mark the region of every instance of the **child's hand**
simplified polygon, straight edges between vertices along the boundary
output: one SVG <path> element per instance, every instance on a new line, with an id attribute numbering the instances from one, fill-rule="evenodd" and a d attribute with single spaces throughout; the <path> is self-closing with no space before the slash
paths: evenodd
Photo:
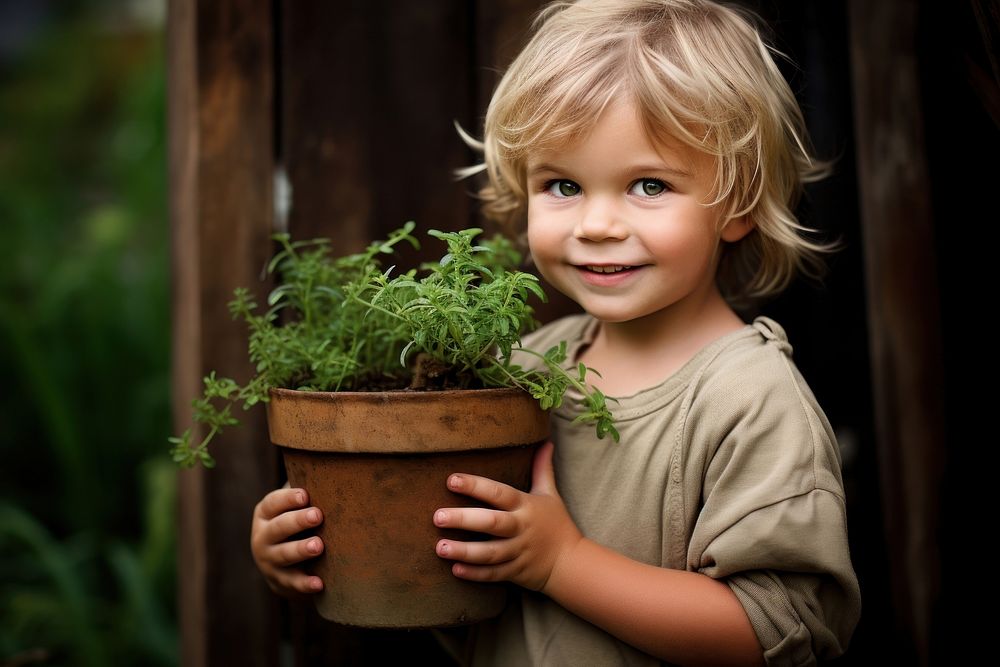
<path id="1" fill-rule="evenodd" d="M 436 526 L 462 529 L 490 534 L 502 539 L 479 542 L 463 542 L 445 539 L 438 542 L 436 550 L 439 556 L 457 561 L 451 570 L 460 578 L 478 581 L 511 581 L 523 587 L 544 592 L 550 576 L 557 565 L 582 539 L 582 535 L 570 516 L 557 490 L 552 465 L 553 444 L 549 441 L 539 449 L 534 460 L 531 493 L 523 493 L 510 486 L 482 477 L 465 474 L 450 475 L 447 484 L 451 491 L 464 494 L 490 504 L 497 508 L 444 508 L 436 511 L 433 519 Z"/>
<path id="2" fill-rule="evenodd" d="M 317 593 L 323 589 L 323 582 L 319 577 L 307 575 L 301 568 L 292 567 L 321 553 L 323 549 L 322 540 L 317 536 L 291 541 L 287 540 L 304 530 L 318 526 L 323 520 L 321 511 L 315 507 L 307 507 L 308 495 L 304 489 L 282 488 L 269 493 L 255 506 L 251 531 L 251 550 L 255 562 L 273 592 L 286 597 L 296 597 L 300 595 Z"/>

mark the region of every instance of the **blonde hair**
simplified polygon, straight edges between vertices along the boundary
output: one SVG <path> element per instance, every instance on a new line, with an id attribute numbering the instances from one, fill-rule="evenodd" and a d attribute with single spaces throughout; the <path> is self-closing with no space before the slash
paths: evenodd
<path id="1" fill-rule="evenodd" d="M 773 49 L 762 40 L 757 17 L 745 10 L 702 0 L 584 0 L 551 3 L 541 10 L 533 25 L 534 35 L 507 70 L 494 93 L 486 115 L 483 142 L 477 142 L 459 129 L 465 141 L 484 152 L 484 164 L 458 171 L 464 177 L 485 169 L 490 183 L 480 191 L 485 217 L 506 226 L 523 225 L 526 212 L 526 164 L 529 153 L 557 148 L 587 133 L 610 102 L 625 98 L 635 103 L 648 136 L 654 141 L 676 140 L 716 158 L 715 199 L 705 205 L 722 207 L 721 222 L 748 215 L 755 229 L 736 244 L 726 244 L 716 276 L 721 292 L 734 305 L 744 305 L 784 290 L 798 271 L 820 278 L 825 268 L 821 255 L 838 247 L 807 238 L 815 231 L 799 224 L 793 212 L 805 183 L 827 176 L 830 165 L 812 157 L 803 116 L 791 90 L 772 58 Z"/>

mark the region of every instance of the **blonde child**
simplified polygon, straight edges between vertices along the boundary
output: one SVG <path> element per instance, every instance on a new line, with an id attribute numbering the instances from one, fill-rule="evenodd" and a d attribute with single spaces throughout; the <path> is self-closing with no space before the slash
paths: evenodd
<path id="1" fill-rule="evenodd" d="M 551 323 L 523 340 L 533 350 L 567 340 L 572 365 L 582 362 L 600 372 L 592 383 L 611 397 L 622 441 L 598 440 L 591 427 L 575 423 L 569 404 L 552 414 L 552 441 L 538 451 L 530 493 L 458 471 L 446 481 L 451 490 L 487 502 L 490 508 L 440 508 L 432 518 L 437 526 L 481 531 L 494 537 L 484 542 L 440 541 L 435 548 L 460 578 L 518 583 L 522 591 L 498 619 L 473 627 L 465 659 L 476 665 L 812 664 L 844 653 L 860 614 L 859 586 L 850 561 L 839 450 L 827 419 L 791 358 L 792 349 L 782 327 L 766 316 L 744 324 L 731 305 L 781 292 L 798 270 L 821 266 L 817 258 L 827 247 L 807 239 L 791 211 L 805 182 L 821 177 L 825 167 L 811 158 L 801 112 L 750 16 L 739 10 L 701 0 L 584 0 L 550 5 L 539 15 L 534 36 L 504 76 L 490 104 L 485 123 L 486 214 L 497 221 L 527 220 L 527 240 L 538 272 L 587 311 Z M 271 588 L 284 594 L 317 592 L 324 584 L 298 567 L 323 549 L 319 537 L 289 541 L 294 534 L 323 520 L 301 489 L 283 489 L 265 496 L 254 513 L 252 551 Z"/>

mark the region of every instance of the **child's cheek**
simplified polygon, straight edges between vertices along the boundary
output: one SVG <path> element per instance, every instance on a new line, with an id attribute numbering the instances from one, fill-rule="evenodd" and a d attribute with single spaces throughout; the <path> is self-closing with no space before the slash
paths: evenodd
<path id="1" fill-rule="evenodd" d="M 527 237 L 530 254 L 536 269 L 548 282 L 557 288 L 560 288 L 558 270 L 559 265 L 565 261 L 562 255 L 562 246 L 554 225 L 547 225 L 537 220 L 533 220 L 529 210 L 528 232 Z"/>

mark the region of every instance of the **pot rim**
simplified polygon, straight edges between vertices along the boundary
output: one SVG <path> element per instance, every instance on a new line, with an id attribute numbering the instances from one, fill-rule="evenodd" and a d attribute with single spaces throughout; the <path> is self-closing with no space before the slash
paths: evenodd
<path id="1" fill-rule="evenodd" d="M 516 446 L 540 443 L 549 437 L 549 415 L 529 392 L 519 388 L 413 391 L 351 392 L 312 392 L 277 388 L 271 390 L 267 411 L 270 440 L 277 446 L 321 452 L 414 454 Z"/>

